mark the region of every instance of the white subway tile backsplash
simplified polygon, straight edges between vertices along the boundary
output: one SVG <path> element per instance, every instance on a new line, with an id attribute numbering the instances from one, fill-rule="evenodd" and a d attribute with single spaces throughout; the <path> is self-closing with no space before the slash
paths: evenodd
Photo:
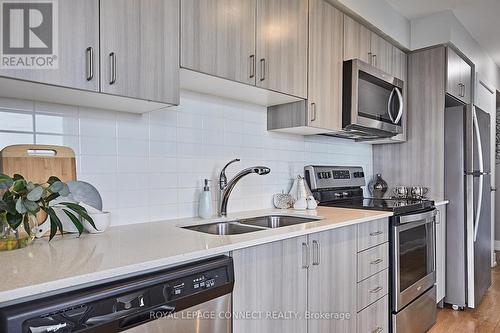
<path id="1" fill-rule="evenodd" d="M 198 198 L 205 178 L 212 180 L 211 187 L 215 213 L 218 184 L 217 180 L 220 170 L 230 159 L 241 158 L 240 162 L 228 168 L 228 177 L 233 176 L 243 168 L 255 165 L 264 165 L 271 168 L 271 174 L 266 176 L 252 175 L 243 179 L 235 188 L 228 209 L 234 211 L 267 208 L 272 206 L 272 194 L 289 190 L 294 177 L 302 172 L 305 164 L 363 165 L 368 178 L 372 173 L 372 146 L 347 140 L 317 136 L 305 137 L 266 131 L 267 115 L 265 107 L 184 91 L 181 95 L 181 105 L 140 115 L 72 106 L 0 98 L 0 149 L 10 144 L 27 143 L 40 143 L 72 146 L 76 153 L 79 179 L 90 182 L 100 191 L 104 204 L 104 209 L 113 212 L 112 224 L 116 225 L 195 216 L 198 208 Z"/>
<path id="2" fill-rule="evenodd" d="M 0 108 L 0 130 L 8 131 L 12 131 L 33 132 L 34 128 L 34 122 L 33 113 L 20 112 L 9 110 L 4 108 Z"/>

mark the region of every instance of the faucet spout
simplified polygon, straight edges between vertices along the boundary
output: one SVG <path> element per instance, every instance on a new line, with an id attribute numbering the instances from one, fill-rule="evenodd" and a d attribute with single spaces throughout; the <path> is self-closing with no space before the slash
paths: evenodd
<path id="1" fill-rule="evenodd" d="M 219 181 L 220 187 L 220 197 L 219 216 L 223 217 L 227 216 L 227 205 L 231 194 L 236 184 L 244 177 L 251 174 L 265 175 L 271 172 L 270 168 L 263 166 L 256 166 L 244 169 L 234 176 L 231 180 L 227 181 L 225 170 L 229 164 L 240 160 L 236 159 L 227 164 L 223 169 L 220 175 Z"/>

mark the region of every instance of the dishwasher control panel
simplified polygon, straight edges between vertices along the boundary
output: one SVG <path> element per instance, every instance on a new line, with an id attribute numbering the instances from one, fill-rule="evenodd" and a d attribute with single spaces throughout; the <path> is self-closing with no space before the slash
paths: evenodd
<path id="1" fill-rule="evenodd" d="M 220 286 L 224 285 L 231 281 L 227 269 L 223 268 L 218 268 L 173 281 L 168 282 L 165 287 L 166 292 L 165 295 L 168 300 L 174 300 L 184 296 Z"/>

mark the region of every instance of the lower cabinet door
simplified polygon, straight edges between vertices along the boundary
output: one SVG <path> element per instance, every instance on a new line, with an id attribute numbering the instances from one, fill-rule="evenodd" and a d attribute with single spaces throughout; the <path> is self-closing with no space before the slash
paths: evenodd
<path id="1" fill-rule="evenodd" d="M 233 294 L 233 333 L 307 333 L 307 322 L 305 315 L 307 308 L 307 279 L 308 275 L 307 264 L 309 257 L 307 243 L 307 237 L 303 236 L 282 241 L 275 242 L 235 251 L 231 254 L 234 260 L 235 282 Z"/>
<path id="2" fill-rule="evenodd" d="M 356 226 L 351 226 L 309 235 L 309 244 L 311 248 L 311 263 L 308 282 L 309 294 L 309 309 L 308 332 L 321 333 L 328 333 L 332 332 L 339 333 L 351 333 L 356 331 L 356 257 L 357 253 Z"/>
<path id="3" fill-rule="evenodd" d="M 387 294 L 386 296 L 382 298 L 359 313 L 357 319 L 357 333 L 377 333 L 388 332 L 389 326 L 389 302 Z"/>

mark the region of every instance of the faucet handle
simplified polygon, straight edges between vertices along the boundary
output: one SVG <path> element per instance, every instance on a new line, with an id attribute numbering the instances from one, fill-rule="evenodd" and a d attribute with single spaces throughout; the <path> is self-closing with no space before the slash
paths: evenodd
<path id="1" fill-rule="evenodd" d="M 238 162 L 241 160 L 237 158 L 232 160 L 225 165 L 221 171 L 219 179 L 219 183 L 221 191 L 224 187 L 225 187 L 227 183 L 227 179 L 226 174 L 225 172 L 228 166 L 236 162 Z"/>

